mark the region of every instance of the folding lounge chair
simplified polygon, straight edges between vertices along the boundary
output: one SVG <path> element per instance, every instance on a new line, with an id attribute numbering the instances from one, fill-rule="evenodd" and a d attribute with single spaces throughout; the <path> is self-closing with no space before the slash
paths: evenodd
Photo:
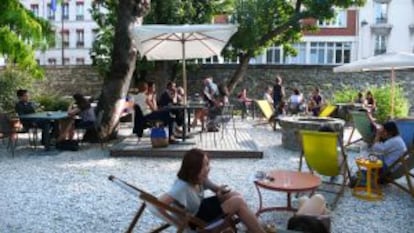
<path id="1" fill-rule="evenodd" d="M 414 119 L 396 119 L 395 122 L 398 128 L 400 134 L 406 144 L 408 150 L 395 162 L 383 173 L 381 177 L 383 181 L 393 184 L 400 188 L 404 191 L 410 194 L 414 197 L 414 173 L 410 172 L 414 167 Z M 402 177 L 405 177 L 406 185 L 400 183 L 396 181 L 398 179 Z"/>
<path id="2" fill-rule="evenodd" d="M 335 111 L 337 107 L 334 105 L 327 105 L 319 114 L 318 116 L 321 117 L 328 117 Z"/>
<path id="3" fill-rule="evenodd" d="M 256 124 L 255 125 L 267 124 L 268 123 L 272 125 L 273 129 L 275 129 L 276 121 L 276 120 L 273 115 L 274 115 L 274 111 L 273 108 L 270 103 L 266 100 L 255 100 L 256 104 L 258 105 L 266 120 L 266 122 L 264 122 Z"/>
<path id="4" fill-rule="evenodd" d="M 339 190 L 329 189 L 318 189 L 321 191 L 337 194 L 331 206 L 334 208 L 339 198 L 343 193 L 348 179 L 350 176 L 350 171 L 347 162 L 347 156 L 344 151 L 341 138 L 337 132 L 327 132 L 311 131 L 301 130 L 300 134 L 302 138 L 302 151 L 300 159 L 299 170 L 300 172 L 302 169 L 303 158 L 304 156 L 309 169 L 312 173 L 316 172 L 318 175 L 329 177 L 329 181 L 323 181 L 323 183 L 332 186 L 339 186 Z M 342 176 L 342 180 L 341 178 L 335 176 Z M 340 150 L 338 152 L 338 145 Z M 331 177 L 337 177 L 334 179 Z"/>
<path id="5" fill-rule="evenodd" d="M 149 231 L 152 233 L 161 232 L 173 225 L 176 227 L 178 233 L 185 232 L 210 233 L 232 233 L 237 232 L 235 225 L 239 221 L 231 216 L 225 216 L 211 223 L 207 223 L 193 216 L 184 209 L 177 206 L 168 205 L 158 200 L 155 196 L 111 175 L 107 178 L 126 190 L 139 197 L 143 202 L 140 207 L 129 226 L 126 232 L 128 233 L 132 232 L 136 224 L 147 206 L 149 211 L 166 222 L 166 223 L 153 230 Z M 159 209 L 164 210 L 171 218 L 176 220 L 176 224 L 169 222 L 169 220 L 159 213 Z M 191 226 L 196 230 L 191 230 L 190 226 Z"/>
<path id="6" fill-rule="evenodd" d="M 346 146 L 353 144 L 362 140 L 363 141 L 369 145 L 373 145 L 371 144 L 373 143 L 375 138 L 375 134 L 371 121 L 370 121 L 366 111 L 350 111 L 353 120 L 354 126 L 352 130 L 347 143 Z M 355 130 L 356 128 L 361 136 L 361 138 L 351 142 L 353 134 Z"/>
<path id="7" fill-rule="evenodd" d="M 10 119 L 6 114 L 0 113 L 0 139 L 8 139 L 7 142 L 7 149 L 11 151 L 12 156 L 14 156 L 15 148 L 17 140 L 17 136 L 16 132 L 13 132 L 13 128 L 12 130 Z"/>

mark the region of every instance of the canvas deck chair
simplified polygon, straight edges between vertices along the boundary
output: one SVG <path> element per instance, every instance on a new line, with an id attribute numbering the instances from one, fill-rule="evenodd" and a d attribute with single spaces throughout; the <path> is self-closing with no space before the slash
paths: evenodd
<path id="1" fill-rule="evenodd" d="M 299 166 L 299 171 L 302 171 L 303 158 L 305 158 L 306 163 L 311 173 L 316 173 L 321 176 L 323 182 L 326 188 L 322 187 L 319 191 L 323 191 L 334 194 L 336 195 L 331 205 L 332 210 L 335 207 L 337 202 L 344 191 L 348 180 L 350 176 L 350 171 L 347 162 L 347 156 L 342 145 L 342 141 L 341 138 L 337 132 L 325 132 L 301 130 L 300 133 L 302 140 L 302 151 Z M 328 188 L 327 186 L 331 186 L 333 188 Z M 335 176 L 335 179 L 331 178 Z"/>
<path id="2" fill-rule="evenodd" d="M 327 105 L 319 114 L 318 116 L 321 117 L 328 117 L 335 111 L 337 107 L 334 105 Z"/>
<path id="3" fill-rule="evenodd" d="M 414 167 L 414 119 L 396 119 L 395 122 L 398 128 L 399 132 L 405 143 L 407 148 L 407 152 L 403 155 L 395 162 L 383 173 L 381 178 L 387 183 L 393 184 L 400 188 L 414 197 L 414 172 L 410 172 Z M 400 178 L 404 177 L 406 182 L 406 186 L 402 183 L 395 181 Z"/>
<path id="4" fill-rule="evenodd" d="M 350 113 L 352 117 L 354 126 L 353 127 L 347 143 L 346 142 L 346 147 L 350 146 L 350 145 L 360 141 L 362 140 L 370 146 L 374 142 L 375 136 L 375 134 L 371 121 L 370 121 L 366 111 L 350 111 Z M 352 141 L 351 142 L 355 129 L 358 131 L 361 136 L 362 137 L 356 140 Z"/>
<path id="5" fill-rule="evenodd" d="M 176 206 L 168 205 L 158 200 L 158 198 L 147 192 L 111 175 L 107 178 L 112 181 L 127 191 L 139 197 L 143 201 L 141 205 L 129 226 L 126 232 L 131 233 L 146 208 L 155 216 L 165 221 L 166 223 L 149 232 L 154 233 L 161 232 L 174 225 L 177 233 L 187 232 L 206 233 L 233 233 L 237 232 L 235 225 L 239 221 L 231 216 L 225 216 L 211 223 L 207 223 L 193 216 L 182 208 Z M 177 224 L 173 224 L 158 212 L 158 208 L 164 210 L 171 218 L 176 219 Z M 190 225 L 194 227 L 195 231 L 190 228 Z"/>
<path id="6" fill-rule="evenodd" d="M 276 119 L 274 116 L 274 110 L 270 103 L 266 100 L 255 100 L 255 102 L 261 111 L 266 121 L 263 121 L 255 124 L 254 126 L 266 124 L 270 123 L 274 130 L 275 129 L 276 123 Z"/>

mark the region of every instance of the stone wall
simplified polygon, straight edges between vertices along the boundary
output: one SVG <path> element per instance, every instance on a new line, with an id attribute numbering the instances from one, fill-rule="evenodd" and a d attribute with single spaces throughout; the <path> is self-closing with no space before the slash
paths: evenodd
<path id="1" fill-rule="evenodd" d="M 325 97 L 329 99 L 334 91 L 342 89 L 345 85 L 351 86 L 358 90 L 363 90 L 369 85 L 382 85 L 386 83 L 390 83 L 390 72 L 386 71 L 382 72 L 346 73 L 332 73 L 333 66 L 289 65 L 255 65 L 248 68 L 246 78 L 236 87 L 235 94 L 243 87 L 248 88 L 249 96 L 253 98 L 261 98 L 266 87 L 273 84 L 275 78 L 278 74 L 282 76 L 287 95 L 290 95 L 292 88 L 297 87 L 305 94 L 308 95 L 313 87 L 318 86 Z M 56 91 L 64 95 L 70 95 L 76 92 L 94 96 L 99 95 L 102 83 L 102 80 L 93 68 L 86 66 L 67 66 L 63 67 L 48 67 L 46 70 L 46 79 L 37 83 L 46 89 Z M 188 85 L 189 93 L 193 94 L 201 91 L 202 85 L 202 77 L 208 75 L 212 75 L 216 83 L 226 82 L 233 73 L 236 67 L 235 65 L 203 65 L 199 67 L 191 67 L 188 72 Z M 404 89 L 411 104 L 414 105 L 414 69 L 409 70 L 399 70 L 395 72 L 397 81 Z M 177 80 L 179 86 L 181 79 Z"/>

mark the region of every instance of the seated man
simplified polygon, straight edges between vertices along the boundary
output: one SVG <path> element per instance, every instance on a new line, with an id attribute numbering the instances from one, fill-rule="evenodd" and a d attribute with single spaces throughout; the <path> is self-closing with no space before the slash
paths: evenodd
<path id="1" fill-rule="evenodd" d="M 159 109 L 167 108 L 168 110 L 168 106 L 174 105 L 178 105 L 179 103 L 179 97 L 175 82 L 171 81 L 167 83 L 167 86 L 165 90 L 161 95 L 158 100 L 158 105 Z M 179 134 L 181 131 L 178 127 L 179 127 L 183 126 L 184 118 L 184 111 L 180 109 L 171 109 L 173 110 L 169 110 L 175 117 L 175 122 L 177 126 L 179 126 L 175 127 L 175 133 Z"/>
<path id="2" fill-rule="evenodd" d="M 384 172 L 387 168 L 401 157 L 405 153 L 407 149 L 403 139 L 399 134 L 399 132 L 395 122 L 389 121 L 381 125 L 377 125 L 376 136 L 375 135 L 374 143 L 371 149 L 370 153 L 378 157 L 378 159 L 382 160 L 383 164 L 383 168 L 381 169 L 380 173 Z M 354 176 L 351 179 L 351 187 L 355 186 L 356 178 L 358 177 Z M 362 171 L 362 176 L 365 177 L 365 171 Z M 362 180 L 366 180 L 363 177 Z"/>
<path id="3" fill-rule="evenodd" d="M 15 106 L 15 110 L 16 112 L 19 116 L 34 113 L 36 112 L 36 104 L 33 102 L 29 101 L 29 97 L 28 92 L 27 90 L 19 89 L 16 93 L 18 100 L 18 101 Z M 52 128 L 49 121 L 43 120 L 36 120 L 22 119 L 21 122 L 23 126 L 25 131 L 29 130 L 31 128 L 35 128 L 37 127 L 42 129 L 42 138 L 41 140 L 43 145 L 44 143 L 50 139 L 50 134 L 49 130 Z"/>

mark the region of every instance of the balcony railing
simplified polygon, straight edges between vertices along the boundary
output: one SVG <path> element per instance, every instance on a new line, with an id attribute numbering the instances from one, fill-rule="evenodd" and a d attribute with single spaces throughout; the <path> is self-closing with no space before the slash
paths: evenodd
<path id="1" fill-rule="evenodd" d="M 378 48 L 374 50 L 374 55 L 376 55 L 385 54 L 386 52 L 386 48 Z"/>
<path id="2" fill-rule="evenodd" d="M 385 17 L 379 17 L 375 19 L 375 22 L 378 24 L 386 24 L 387 22 L 387 18 Z"/>
<path id="3" fill-rule="evenodd" d="M 80 41 L 76 42 L 76 47 L 79 48 L 83 48 L 84 46 L 84 42 L 83 41 Z"/>

